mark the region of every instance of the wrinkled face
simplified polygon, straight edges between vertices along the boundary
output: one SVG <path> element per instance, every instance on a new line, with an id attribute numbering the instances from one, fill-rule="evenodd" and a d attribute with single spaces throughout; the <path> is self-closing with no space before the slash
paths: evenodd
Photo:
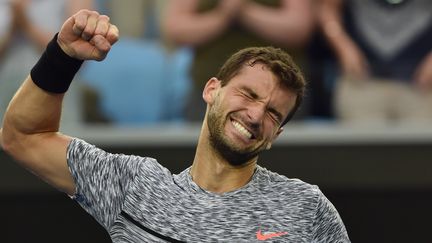
<path id="1" fill-rule="evenodd" d="M 209 110 L 207 116 L 207 121 L 210 137 L 210 143 L 220 155 L 233 165 L 241 165 L 256 157 L 260 152 L 270 147 L 275 138 L 279 135 L 282 130 L 280 126 L 283 121 L 294 106 L 296 99 L 296 95 L 291 91 L 280 83 L 276 76 L 262 64 L 257 63 L 253 66 L 245 66 L 239 74 L 231 79 L 226 86 L 220 87 L 220 81 L 214 78 L 208 82 L 204 91 L 204 98 L 209 105 Z"/>

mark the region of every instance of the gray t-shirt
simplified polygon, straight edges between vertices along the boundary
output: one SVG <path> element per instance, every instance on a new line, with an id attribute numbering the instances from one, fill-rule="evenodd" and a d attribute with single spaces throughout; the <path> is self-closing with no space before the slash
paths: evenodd
<path id="1" fill-rule="evenodd" d="M 150 158 L 109 153 L 78 139 L 73 139 L 68 148 L 68 164 L 76 184 L 76 194 L 72 197 L 107 230 L 114 242 L 284 242 L 350 242 L 345 227 L 335 208 L 317 187 L 295 179 L 289 179 L 258 166 L 251 181 L 241 189 L 221 194 L 217 194 L 203 190 L 193 181 L 189 173 L 189 168 L 177 175 L 171 173 L 154 159 Z"/>

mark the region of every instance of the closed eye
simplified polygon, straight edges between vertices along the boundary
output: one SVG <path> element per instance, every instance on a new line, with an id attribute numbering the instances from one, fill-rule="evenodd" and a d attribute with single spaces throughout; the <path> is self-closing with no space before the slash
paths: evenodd
<path id="1" fill-rule="evenodd" d="M 248 98 L 252 100 L 257 100 L 259 97 L 254 91 L 247 87 L 244 87 L 242 90 L 243 95 L 244 95 Z"/>
<path id="2" fill-rule="evenodd" d="M 249 100 L 253 100 L 252 96 L 250 94 L 243 92 L 242 91 L 242 96 Z"/>
<path id="3" fill-rule="evenodd" d="M 275 109 L 270 107 L 267 110 L 270 117 L 276 124 L 280 125 L 282 122 L 282 118 L 283 118 L 282 114 Z M 251 101 L 258 100 L 259 98 L 259 97 L 254 91 L 247 87 L 243 87 L 241 91 L 242 95 Z"/>
<path id="4" fill-rule="evenodd" d="M 282 120 L 282 114 L 277 111 L 276 110 L 272 108 L 268 108 L 268 113 L 272 120 L 274 120 L 277 124 L 281 124 Z"/>

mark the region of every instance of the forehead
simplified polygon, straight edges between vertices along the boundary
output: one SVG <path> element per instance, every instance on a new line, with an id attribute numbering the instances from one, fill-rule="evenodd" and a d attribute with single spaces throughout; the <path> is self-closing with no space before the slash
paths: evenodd
<path id="1" fill-rule="evenodd" d="M 237 74 L 233 77 L 231 79 L 227 84 L 240 85 L 246 85 L 251 87 L 264 86 L 268 88 L 275 85 L 279 85 L 279 79 L 268 67 L 260 63 L 256 63 L 253 65 L 244 64 Z"/>

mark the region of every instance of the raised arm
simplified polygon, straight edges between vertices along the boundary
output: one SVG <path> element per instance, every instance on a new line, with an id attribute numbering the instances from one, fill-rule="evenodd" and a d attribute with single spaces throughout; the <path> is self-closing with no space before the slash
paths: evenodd
<path id="1" fill-rule="evenodd" d="M 314 28 L 315 19 L 313 11 L 312 1 L 308 0 L 282 0 L 280 8 L 269 7 L 250 1 L 243 7 L 240 16 L 240 20 L 242 25 L 264 38 L 270 41 L 284 46 L 293 47 L 301 46 L 306 44 Z"/>
<path id="2" fill-rule="evenodd" d="M 217 7 L 209 11 L 201 13 L 198 12 L 198 8 L 199 0 L 171 0 L 168 4 L 164 19 L 162 22 L 162 30 L 166 38 L 170 41 L 180 45 L 185 45 L 196 46 L 208 42 L 222 33 L 232 22 L 240 8 L 244 0 L 220 0 Z"/>
<path id="3" fill-rule="evenodd" d="M 52 73 L 58 73 L 52 63 L 58 63 L 59 58 L 52 55 L 47 48 L 48 62 L 44 56 L 43 69 L 53 71 L 48 73 L 42 73 L 33 71 L 17 92 L 9 105 L 4 118 L 0 145 L 24 167 L 59 189 L 71 195 L 75 192 L 75 186 L 66 162 L 66 151 L 71 138 L 58 132 L 61 113 L 61 107 L 64 94 L 60 92 L 47 92 L 53 87 L 65 87 L 64 83 L 69 82 L 68 78 L 63 79 L 60 74 L 54 82 Z M 68 19 L 63 25 L 56 41 L 49 45 L 58 47 L 64 52 L 61 59 L 76 63 L 80 60 L 102 60 L 118 38 L 118 29 L 109 23 L 109 17 L 100 15 L 95 11 L 82 10 Z M 71 68 L 63 65 L 62 70 L 67 71 Z M 58 62 L 51 62 L 53 57 Z M 41 77 L 50 77 L 42 80 Z M 60 84 L 53 84 L 60 81 Z"/>

